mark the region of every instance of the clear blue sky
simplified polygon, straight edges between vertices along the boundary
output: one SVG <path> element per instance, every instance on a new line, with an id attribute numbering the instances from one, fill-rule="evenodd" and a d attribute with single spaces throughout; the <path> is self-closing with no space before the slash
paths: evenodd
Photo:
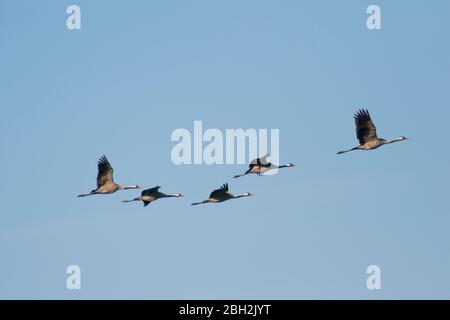
<path id="1" fill-rule="evenodd" d="M 423 298 L 450 298 L 450 208 L 448 200 L 450 152 L 448 148 L 450 60 L 448 13 L 450 4 L 447 0 L 423 1 L 175 1 L 0 1 L 0 159 L 2 181 L 0 185 L 0 298 L 36 298 L 91 299 L 107 298 L 196 299 Z M 170 160 L 172 130 L 179 128 L 192 129 L 194 120 L 202 120 L 206 128 L 280 128 L 281 162 L 294 162 L 299 166 L 268 177 L 249 176 L 234 182 L 230 177 L 246 169 L 242 165 L 176 166 Z M 143 209 L 142 203 L 124 204 L 120 201 L 138 195 L 136 189 L 103 196 L 78 199 L 76 195 L 95 187 L 96 161 L 104 153 L 114 166 L 116 182 L 161 185 L 163 191 L 185 193 L 185 198 L 160 200 Z M 381 137 L 409 136 L 411 140 L 370 151 L 336 155 L 336 151 L 356 145 L 352 114 L 360 107 L 369 108 Z M 257 196 L 215 205 L 191 207 L 189 203 L 204 199 L 212 189 L 228 181 L 233 192 L 251 191 Z M 74 2 L 82 8 L 82 30 L 66 30 L 66 7 Z M 371 4 L 381 5 L 383 30 L 369 31 L 366 27 L 366 8 Z M 75 264 L 82 268 L 82 291 L 66 290 L 66 266 Z M 373 263 L 382 269 L 382 290 L 370 292 L 366 287 L 366 268 Z"/>

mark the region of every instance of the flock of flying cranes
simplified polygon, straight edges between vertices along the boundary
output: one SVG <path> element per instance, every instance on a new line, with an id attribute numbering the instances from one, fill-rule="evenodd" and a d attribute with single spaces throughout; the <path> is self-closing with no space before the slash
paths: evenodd
<path id="1" fill-rule="evenodd" d="M 341 154 L 355 150 L 373 150 L 383 145 L 405 140 L 408 138 L 401 136 L 392 140 L 387 140 L 377 137 L 376 128 L 372 120 L 368 111 L 361 109 L 354 116 L 356 128 L 356 134 L 359 141 L 359 145 L 353 148 L 336 153 Z M 97 188 L 86 194 L 81 194 L 77 197 L 82 197 L 100 194 L 112 194 L 118 190 L 137 189 L 141 187 L 137 185 L 123 186 L 114 182 L 113 175 L 113 169 L 106 157 L 102 156 L 98 162 Z M 270 170 L 283 168 L 294 167 L 294 163 L 278 166 L 268 161 L 268 155 L 252 160 L 247 171 L 243 174 L 234 176 L 235 179 L 250 174 L 255 174 L 260 175 Z M 192 203 L 191 205 L 196 205 L 208 203 L 214 203 L 223 202 L 232 199 L 236 199 L 244 197 L 253 196 L 249 191 L 236 196 L 228 192 L 228 183 L 226 183 L 219 188 L 213 191 L 206 200 L 199 202 Z M 161 198 L 182 197 L 182 193 L 167 194 L 160 192 L 160 186 L 156 186 L 142 191 L 140 196 L 130 200 L 124 200 L 123 202 L 143 201 L 144 207 L 156 200 Z"/>

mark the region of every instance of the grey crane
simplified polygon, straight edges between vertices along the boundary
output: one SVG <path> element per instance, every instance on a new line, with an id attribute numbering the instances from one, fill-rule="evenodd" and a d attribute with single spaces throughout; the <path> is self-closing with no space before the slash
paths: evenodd
<path id="1" fill-rule="evenodd" d="M 142 191 L 140 196 L 131 200 L 124 200 L 123 202 L 143 201 L 144 205 L 144 207 L 156 200 L 162 198 L 176 197 L 180 197 L 184 196 L 180 193 L 168 194 L 164 194 L 158 190 L 162 187 L 158 186 L 155 186 L 157 187 L 150 188 Z"/>
<path id="2" fill-rule="evenodd" d="M 231 199 L 235 199 L 245 197 L 252 196 L 253 194 L 246 192 L 242 194 L 235 196 L 227 191 L 229 190 L 228 186 L 228 183 L 226 183 L 219 188 L 215 190 L 210 194 L 209 198 L 205 200 L 200 202 L 193 203 L 190 205 L 197 205 L 207 203 L 214 203 L 226 201 Z"/>
<path id="3" fill-rule="evenodd" d="M 113 169 L 110 164 L 105 155 L 103 155 L 98 162 L 97 187 L 97 188 L 86 194 L 81 194 L 77 197 L 82 197 L 99 194 L 110 194 L 116 192 L 117 190 L 136 189 L 140 188 L 138 185 L 124 186 L 118 184 L 114 182 L 113 177 Z"/>
<path id="4" fill-rule="evenodd" d="M 376 128 L 369 114 L 368 110 L 360 109 L 354 116 L 356 128 L 356 134 L 360 144 L 357 146 L 351 149 L 337 152 L 337 154 L 342 154 L 350 151 L 357 150 L 372 150 L 384 145 L 406 140 L 409 138 L 401 136 L 392 140 L 388 140 L 382 139 L 377 137 Z"/>
<path id="5" fill-rule="evenodd" d="M 259 158 L 255 159 L 250 162 L 248 170 L 244 173 L 240 175 L 235 175 L 234 178 L 238 178 L 244 176 L 248 174 L 254 174 L 261 175 L 261 174 L 270 170 L 285 168 L 289 167 L 293 167 L 296 165 L 292 163 L 289 163 L 285 165 L 278 166 L 273 164 L 273 163 L 266 161 L 270 154 L 267 154 Z"/>

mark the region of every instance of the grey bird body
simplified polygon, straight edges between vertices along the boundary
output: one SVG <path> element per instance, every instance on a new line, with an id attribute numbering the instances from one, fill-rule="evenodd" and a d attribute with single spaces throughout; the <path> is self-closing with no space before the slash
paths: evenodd
<path id="1" fill-rule="evenodd" d="M 97 188 L 86 194 L 81 194 L 77 196 L 82 197 L 94 195 L 99 194 L 110 194 L 115 192 L 118 190 L 135 189 L 140 188 L 138 185 L 124 186 L 118 184 L 114 182 L 113 175 L 113 169 L 106 157 L 102 156 L 98 162 L 97 187 Z"/>
<path id="2" fill-rule="evenodd" d="M 285 168 L 289 167 L 293 167 L 296 165 L 292 163 L 290 163 L 283 165 L 279 166 L 267 161 L 267 158 L 270 156 L 267 154 L 263 156 L 253 160 L 250 162 L 248 170 L 244 173 L 240 175 L 235 175 L 234 177 L 235 179 L 249 174 L 255 174 L 260 175 L 266 172 L 271 170 Z"/>
<path id="3" fill-rule="evenodd" d="M 190 205 L 196 205 L 208 203 L 214 203 L 223 202 L 231 199 L 235 199 L 245 197 L 252 196 L 252 194 L 248 192 L 244 193 L 240 195 L 236 196 L 228 192 L 229 188 L 228 187 L 228 183 L 226 183 L 219 188 L 214 190 L 210 195 L 209 198 L 200 202 L 193 203 Z"/>
<path id="4" fill-rule="evenodd" d="M 144 205 L 144 207 L 156 200 L 162 198 L 176 197 L 180 197 L 184 196 L 181 193 L 167 194 L 161 192 L 158 190 L 162 187 L 158 186 L 157 186 L 156 187 L 144 190 L 141 192 L 141 196 L 131 200 L 124 200 L 123 202 L 143 201 Z"/>
<path id="5" fill-rule="evenodd" d="M 404 135 L 392 140 L 387 140 L 377 137 L 376 128 L 372 120 L 368 111 L 361 109 L 354 115 L 356 130 L 356 135 L 358 139 L 360 144 L 356 147 L 346 150 L 337 152 L 337 154 L 342 154 L 350 151 L 357 150 L 373 150 L 378 148 L 383 145 L 394 143 L 399 141 L 408 140 Z"/>

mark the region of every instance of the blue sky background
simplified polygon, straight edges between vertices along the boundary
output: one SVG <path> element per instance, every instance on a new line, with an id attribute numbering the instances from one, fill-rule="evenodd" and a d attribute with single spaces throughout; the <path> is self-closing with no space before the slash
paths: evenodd
<path id="1" fill-rule="evenodd" d="M 24 1 L 0 0 L 0 157 L 2 181 L 0 185 L 0 298 L 61 299 L 139 298 L 152 299 L 335 299 L 450 298 L 449 215 L 448 189 L 450 152 L 448 147 L 450 59 L 448 1 L 243 1 Z M 249 176 L 233 182 L 230 177 L 246 169 L 240 165 L 204 166 L 175 166 L 170 160 L 172 130 L 179 128 L 193 129 L 193 120 L 202 120 L 205 128 L 280 128 L 281 162 L 295 162 L 299 166 L 268 177 Z M 137 190 L 80 199 L 75 196 L 95 188 L 96 160 L 105 153 L 115 170 L 116 182 L 141 184 L 146 187 L 161 185 L 164 192 L 184 192 L 185 198 L 160 200 L 143 209 L 142 203 L 122 204 L 121 200 L 137 196 Z M 411 140 L 368 152 L 354 152 L 338 157 L 336 151 L 357 145 L 352 114 L 360 107 L 369 108 L 381 137 L 409 136 Z M 232 192 L 252 191 L 257 196 L 216 205 L 190 207 L 189 203 L 206 198 L 211 190 L 228 180 Z M 366 27 L 366 10 L 369 4 L 381 5 L 383 30 L 370 32 Z M 82 291 L 66 290 L 66 266 L 77 263 L 82 268 Z M 74 2 L 82 8 L 82 30 L 66 30 L 66 7 Z M 382 269 L 382 290 L 372 292 L 366 288 L 366 268 L 373 263 Z"/>

